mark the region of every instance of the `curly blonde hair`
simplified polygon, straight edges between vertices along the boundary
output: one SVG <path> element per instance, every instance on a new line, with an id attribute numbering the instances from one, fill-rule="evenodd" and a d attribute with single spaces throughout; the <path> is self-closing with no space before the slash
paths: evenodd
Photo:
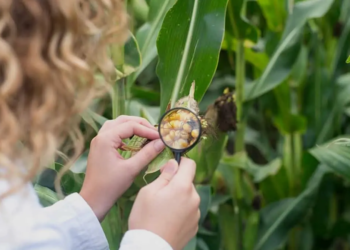
<path id="1" fill-rule="evenodd" d="M 107 81 L 113 79 L 115 72 L 114 66 L 108 56 L 108 45 L 118 43 L 122 44 L 127 39 L 127 16 L 124 11 L 123 0 L 0 0 L 0 180 L 4 179 L 11 184 L 11 189 L 0 195 L 0 200 L 34 178 L 43 167 L 54 160 L 56 151 L 69 141 L 72 146 L 69 151 L 73 161 L 81 152 L 83 148 L 83 138 L 79 128 L 80 114 L 102 88 L 93 75 L 97 72 L 102 73 Z"/>

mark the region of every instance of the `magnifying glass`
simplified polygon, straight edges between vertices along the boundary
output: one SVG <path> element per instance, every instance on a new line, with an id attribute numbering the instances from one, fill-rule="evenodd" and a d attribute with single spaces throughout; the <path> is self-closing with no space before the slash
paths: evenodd
<path id="1" fill-rule="evenodd" d="M 166 112 L 161 118 L 158 128 L 161 140 L 163 141 L 166 146 L 172 150 L 175 156 L 176 161 L 180 164 L 181 155 L 195 146 L 199 142 L 202 129 L 200 120 L 196 114 L 190 110 L 185 108 L 173 108 Z"/>

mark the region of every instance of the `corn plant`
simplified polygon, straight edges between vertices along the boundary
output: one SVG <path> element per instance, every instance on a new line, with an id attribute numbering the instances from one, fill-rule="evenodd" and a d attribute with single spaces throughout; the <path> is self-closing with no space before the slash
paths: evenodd
<path id="1" fill-rule="evenodd" d="M 118 78 L 108 95 L 95 101 L 83 115 L 82 129 L 88 142 L 107 119 L 112 119 L 122 114 L 142 116 L 156 126 L 160 117 L 168 108 L 189 104 L 182 100 L 195 101 L 199 115 L 208 128 L 197 146 L 185 154 L 197 162 L 195 185 L 201 197 L 201 216 L 198 234 L 186 246 L 185 250 L 350 250 L 350 204 L 348 200 L 350 173 L 349 125 L 350 83 L 349 65 L 350 23 L 350 2 L 346 0 L 179 0 L 129 0 L 126 5 L 132 19 L 129 41 L 122 47 L 110 47 L 109 51 L 118 72 Z M 139 190 L 157 177 L 161 166 L 175 156 L 166 148 L 136 179 L 132 186 L 114 206 L 102 224 L 112 249 L 117 249 L 121 239 L 127 228 L 127 220 L 134 200 Z M 54 178 L 64 162 L 64 157 L 60 156 L 35 182 L 35 187 L 43 205 L 47 206 L 59 200 L 53 185 Z M 83 181 L 89 147 L 87 142 L 85 152 L 62 180 L 61 185 L 65 194 L 79 191 Z M 142 138 L 135 137 L 127 141 L 122 153 L 127 158 L 148 141 Z"/>

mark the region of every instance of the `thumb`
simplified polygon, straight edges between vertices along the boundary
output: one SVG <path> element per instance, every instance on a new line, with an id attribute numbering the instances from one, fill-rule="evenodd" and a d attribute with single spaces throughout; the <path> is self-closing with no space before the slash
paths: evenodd
<path id="1" fill-rule="evenodd" d="M 178 163 L 173 159 L 169 161 L 165 164 L 161 170 L 161 175 L 150 185 L 155 186 L 156 186 L 157 189 L 159 189 L 167 185 L 175 175 L 177 173 L 178 167 Z"/>

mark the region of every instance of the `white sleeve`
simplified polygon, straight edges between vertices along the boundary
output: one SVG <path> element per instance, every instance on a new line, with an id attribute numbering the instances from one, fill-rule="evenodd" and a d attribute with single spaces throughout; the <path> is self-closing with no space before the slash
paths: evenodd
<path id="1" fill-rule="evenodd" d="M 36 195 L 32 186 L 28 184 L 16 192 L 5 198 L 0 203 L 0 249 L 23 250 L 44 250 L 48 249 L 57 250 L 62 250 L 71 249 L 71 243 L 65 230 L 60 225 L 56 224 L 52 218 L 47 217 L 39 203 Z M 0 193 L 5 192 L 9 189 L 8 183 L 0 180 Z"/>
<path id="2" fill-rule="evenodd" d="M 98 220 L 90 207 L 79 194 L 73 194 L 47 208 L 43 208 L 40 204 L 32 185 L 28 184 L 22 189 L 15 193 L 10 195 L 0 202 L 0 249 L 19 250 L 82 250 L 104 250 L 109 249 L 107 241 L 101 226 Z M 0 180 L 0 194 L 8 189 L 8 184 Z"/>
<path id="3" fill-rule="evenodd" d="M 151 232 L 144 230 L 130 230 L 125 234 L 123 239 L 119 250 L 173 250 L 171 246 L 163 239 L 157 235 Z"/>
<path id="4" fill-rule="evenodd" d="M 49 207 L 43 208 L 40 204 L 32 185 L 27 185 L 26 187 L 13 194 L 1 201 L 0 206 L 0 249 L 23 250 L 66 250 L 70 249 L 79 250 L 105 250 L 109 249 L 108 243 L 101 226 L 97 218 L 90 207 L 80 195 L 75 193 Z M 173 250 L 169 244 L 160 237 L 150 232 L 143 230 L 131 230 L 126 233 L 121 243 L 120 250 Z M 7 183 L 0 181 L 0 194 L 8 189 Z"/>
<path id="5" fill-rule="evenodd" d="M 55 218 L 56 222 L 64 227 L 71 239 L 72 246 L 71 249 L 78 250 L 102 250 L 109 249 L 107 241 L 101 226 L 97 218 L 90 207 L 80 195 L 75 193 L 58 202 L 51 206 L 44 209 L 46 214 L 51 218 Z M 119 250 L 174 250 L 167 242 L 157 235 L 151 232 L 144 230 L 130 230 L 123 237 Z M 118 249 L 110 249 L 114 250 Z"/>
<path id="6" fill-rule="evenodd" d="M 49 207 L 44 208 L 44 213 L 64 229 L 69 236 L 72 245 L 71 249 L 78 250 L 105 250 L 109 249 L 108 243 L 100 223 L 91 208 L 79 194 L 75 193 L 68 196 L 63 200 L 60 201 Z"/>

